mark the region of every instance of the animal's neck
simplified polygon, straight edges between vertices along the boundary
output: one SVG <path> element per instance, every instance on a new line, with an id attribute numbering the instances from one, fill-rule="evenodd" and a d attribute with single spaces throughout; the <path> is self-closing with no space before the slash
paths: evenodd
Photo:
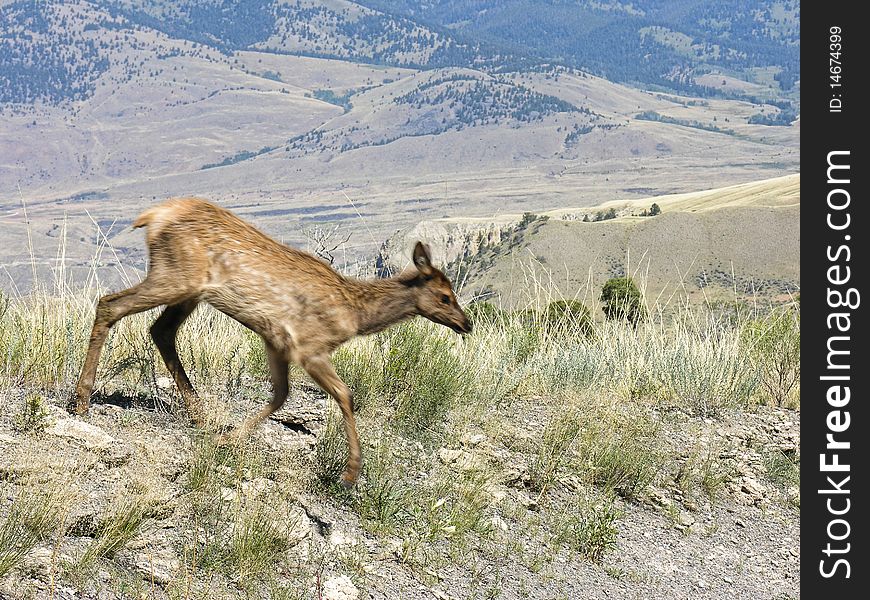
<path id="1" fill-rule="evenodd" d="M 353 289 L 358 317 L 358 334 L 362 335 L 375 333 L 383 330 L 391 325 L 410 318 L 417 315 L 415 289 L 400 277 L 395 278 L 365 281 L 361 280 L 354 282 Z"/>

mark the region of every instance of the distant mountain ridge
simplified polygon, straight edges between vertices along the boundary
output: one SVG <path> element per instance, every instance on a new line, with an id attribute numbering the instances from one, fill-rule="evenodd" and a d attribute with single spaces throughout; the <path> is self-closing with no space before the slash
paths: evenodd
<path id="1" fill-rule="evenodd" d="M 636 0 L 628 3 L 615 0 L 430 0 L 423 2 L 411 0 L 358 0 L 360 4 L 411 18 L 423 23 L 446 28 L 460 39 L 472 39 L 502 48 L 506 51 L 583 69 L 613 81 L 656 85 L 700 95 L 709 84 L 698 85 L 695 78 L 712 71 L 739 75 L 751 81 L 773 80 L 783 94 L 792 92 L 800 74 L 800 6 L 797 0 L 766 2 L 755 0 L 727 0 L 716 2 L 701 0 Z"/>
<path id="2" fill-rule="evenodd" d="M 548 62 L 582 69 L 618 82 L 653 86 L 699 95 L 736 91 L 720 84 L 715 75 L 743 77 L 768 99 L 799 99 L 794 87 L 799 75 L 799 4 L 793 0 L 770 3 L 746 0 L 731 0 L 713 5 L 697 0 L 680 0 L 664 3 L 645 0 L 633 3 L 550 0 L 443 0 L 427 2 L 368 0 L 96 0 L 80 3 L 49 3 L 36 0 L 19 0 L 0 4 L 0 103 L 78 100 L 93 92 L 94 81 L 113 61 L 113 42 L 100 31 L 153 30 L 192 45 L 202 44 L 228 55 L 235 51 L 252 50 L 415 68 L 466 67 L 493 70 L 526 70 Z M 81 29 L 73 25 L 90 14 L 90 19 Z"/>

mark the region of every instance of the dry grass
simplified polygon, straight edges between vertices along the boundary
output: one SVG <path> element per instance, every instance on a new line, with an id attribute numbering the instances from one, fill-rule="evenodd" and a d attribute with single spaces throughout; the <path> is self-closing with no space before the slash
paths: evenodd
<path id="1" fill-rule="evenodd" d="M 730 318 L 686 306 L 676 312 L 650 311 L 654 317 L 635 327 L 619 322 L 552 323 L 553 313 L 544 307 L 514 312 L 476 309 L 475 332 L 463 339 L 427 321 L 415 320 L 374 336 L 354 340 L 336 353 L 336 367 L 356 394 L 358 424 L 363 444 L 364 470 L 358 487 L 350 493 L 335 485 L 347 455 L 340 418 L 330 411 L 311 454 L 288 456 L 265 446 L 257 436 L 229 448 L 216 447 L 208 437 L 194 432 L 188 461 L 178 479 L 183 495 L 169 517 L 179 532 L 182 570 L 166 591 L 181 598 L 213 593 L 215 580 L 233 590 L 272 589 L 275 598 L 292 572 L 298 589 L 305 589 L 325 563 L 345 565 L 363 584 L 372 555 L 361 545 L 333 549 L 317 559 L 315 546 L 300 545 L 298 495 L 309 494 L 355 516 L 365 533 L 380 540 L 420 582 L 435 583 L 438 573 L 489 559 L 517 560 L 536 573 L 563 551 L 603 563 L 615 546 L 622 506 L 643 499 L 652 486 L 676 484 L 685 497 L 717 498 L 731 474 L 717 447 L 698 446 L 686 460 L 662 441 L 663 414 L 712 418 L 734 409 L 750 409 L 755 402 L 778 402 L 763 382 L 771 355 L 759 352 L 758 330 L 767 336 L 784 322 L 779 312 Z M 92 317 L 93 299 L 81 293 L 58 298 L 46 293 L 6 300 L 0 318 L 0 391 L 23 390 L 17 429 L 38 444 L 48 390 L 65 397 L 74 385 Z M 262 346 L 255 336 L 213 309 L 203 306 L 182 328 L 178 346 L 193 381 L 208 399 L 216 423 L 227 417 L 226 401 L 261 388 L 266 377 Z M 147 332 L 153 313 L 125 319 L 113 329 L 101 362 L 97 391 L 149 396 L 164 402 L 166 391 L 156 382 L 167 375 Z M 95 565 L 112 569 L 113 556 L 147 532 L 152 500 L 143 490 L 104 508 L 108 516 L 65 574 L 72 582 L 91 580 Z M 0 576 L 13 570 L 32 547 L 48 541 L 64 510 L 18 495 L 0 527 Z M 772 455 L 766 462 L 771 479 L 786 488 L 793 480 L 793 467 Z M 519 523 L 546 552 L 531 551 L 513 541 L 505 523 Z M 528 493 L 537 513 L 518 508 L 517 494 Z M 118 589 L 139 589 L 120 575 L 113 580 Z M 788 320 L 790 336 L 799 335 L 799 318 Z"/>
<path id="2" fill-rule="evenodd" d="M 21 563 L 25 556 L 38 544 L 54 536 L 62 536 L 63 517 L 68 500 L 62 492 L 61 488 L 47 488 L 32 483 L 20 487 L 18 493 L 14 494 L 0 519 L 0 579 Z"/>

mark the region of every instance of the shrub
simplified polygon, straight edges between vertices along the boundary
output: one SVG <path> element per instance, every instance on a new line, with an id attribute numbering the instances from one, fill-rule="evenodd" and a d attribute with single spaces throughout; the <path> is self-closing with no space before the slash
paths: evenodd
<path id="1" fill-rule="evenodd" d="M 467 372 L 463 370 L 458 357 L 451 352 L 451 340 L 434 334 L 430 327 L 412 323 L 407 323 L 393 329 L 386 333 L 389 339 L 384 366 L 384 385 L 388 399 L 392 399 L 395 404 L 394 420 L 406 432 L 419 433 L 440 421 L 454 401 L 465 391 Z"/>
<path id="2" fill-rule="evenodd" d="M 662 346 L 658 360 L 657 372 L 664 385 L 663 392 L 690 414 L 702 416 L 714 416 L 726 409 L 747 405 L 758 384 L 758 378 L 749 358 L 742 349 L 738 334 L 732 330 L 721 330 L 709 329 L 702 331 L 692 324 L 678 323 L 673 326 L 673 333 L 668 344 Z"/>
<path id="3" fill-rule="evenodd" d="M 576 300 L 560 300 L 549 303 L 542 316 L 542 326 L 545 331 L 551 334 L 573 337 L 580 336 L 587 337 L 592 334 L 594 325 L 591 312 L 584 304 Z"/>
<path id="4" fill-rule="evenodd" d="M 800 376 L 800 312 L 790 307 L 775 310 L 769 316 L 749 321 L 743 332 L 744 342 L 748 346 L 751 359 L 757 370 L 767 400 L 778 406 L 790 406 L 799 405 Z"/>
<path id="5" fill-rule="evenodd" d="M 480 326 L 503 324 L 506 318 L 506 314 L 500 308 L 489 302 L 484 301 L 482 302 L 476 302 L 467 307 L 465 311 L 467 316 L 472 322 L 475 327 Z"/>
<path id="6" fill-rule="evenodd" d="M 613 320 L 626 320 L 635 326 L 647 316 L 646 308 L 640 291 L 631 277 L 619 277 L 610 279 L 603 287 L 600 299 L 603 304 L 603 310 L 607 318 Z"/>
<path id="7" fill-rule="evenodd" d="M 360 410 L 369 400 L 378 399 L 395 408 L 393 420 L 403 431 L 417 433 L 429 428 L 441 419 L 455 400 L 465 393 L 471 381 L 471 374 L 463 368 L 460 360 L 453 350 L 454 339 L 436 330 L 434 325 L 418 321 L 403 323 L 379 334 L 369 343 L 362 341 L 339 350 L 335 356 L 336 371 L 354 392 L 356 408 Z"/>
<path id="8" fill-rule="evenodd" d="M 45 405 L 45 401 L 39 394 L 28 394 L 25 399 L 23 408 L 16 419 L 16 426 L 19 431 L 26 433 L 38 433 L 43 431 L 49 424 L 49 412 Z"/>

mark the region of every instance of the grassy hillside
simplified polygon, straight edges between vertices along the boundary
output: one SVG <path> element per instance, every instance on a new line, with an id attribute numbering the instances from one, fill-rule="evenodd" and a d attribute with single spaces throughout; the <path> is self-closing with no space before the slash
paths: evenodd
<path id="1" fill-rule="evenodd" d="M 403 264 L 404 249 L 413 238 L 430 239 L 438 255 L 464 287 L 467 297 L 487 298 L 511 307 L 579 296 L 588 306 L 597 306 L 601 286 L 611 277 L 631 275 L 641 283 L 650 302 L 667 305 L 673 296 L 697 303 L 739 299 L 785 301 L 800 289 L 800 209 L 799 176 L 790 176 L 693 193 L 605 203 L 595 207 L 563 208 L 538 214 L 504 214 L 495 219 L 443 219 L 425 222 L 395 236 L 381 252 L 381 265 Z M 655 216 L 642 216 L 656 203 L 662 212 Z M 527 284 L 517 289 L 518 277 Z"/>
<path id="2" fill-rule="evenodd" d="M 64 409 L 82 360 L 93 315 L 93 297 L 69 293 L 0 300 L 0 396 L 7 407 L 0 420 L 0 595 L 16 599 L 65 593 L 111 599 L 196 597 L 345 600 L 349 598 L 536 598 L 581 597 L 593 588 L 613 597 L 755 597 L 771 592 L 795 598 L 799 585 L 799 307 L 791 306 L 765 317 L 750 311 L 731 321 L 703 310 L 683 309 L 670 321 L 586 323 L 564 312 L 474 313 L 475 331 L 465 339 L 419 319 L 347 345 L 334 355 L 338 372 L 353 390 L 364 459 L 363 478 L 352 492 L 335 485 L 347 455 L 334 404 L 294 367 L 289 403 L 246 440 L 230 447 L 215 447 L 210 434 L 240 421 L 270 398 L 263 347 L 255 335 L 210 308 L 202 307 L 184 324 L 178 342 L 180 356 L 204 400 L 208 431 L 192 428 L 147 332 L 153 312 L 124 319 L 112 329 L 101 362 L 90 416 L 72 418 Z M 764 559 L 764 569 L 740 568 L 747 559 Z"/>

